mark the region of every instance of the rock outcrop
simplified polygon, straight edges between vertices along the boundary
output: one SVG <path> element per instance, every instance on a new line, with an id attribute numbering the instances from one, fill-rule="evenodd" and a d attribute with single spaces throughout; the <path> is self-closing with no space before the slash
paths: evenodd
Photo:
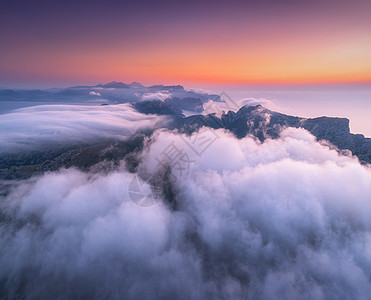
<path id="1" fill-rule="evenodd" d="M 304 128 L 310 132 L 319 140 L 324 140 L 328 141 L 334 145 L 340 150 L 349 150 L 360 159 L 361 162 L 367 163 L 371 163 L 371 138 L 366 138 L 360 134 L 352 134 L 350 131 L 349 120 L 345 118 L 322 117 L 314 118 L 302 118 L 283 114 L 266 109 L 260 105 L 254 106 L 243 106 L 236 112 L 230 111 L 217 118 L 216 114 L 202 115 L 196 115 L 185 118 L 176 118 L 173 124 L 173 128 L 177 128 L 181 131 L 189 134 L 197 130 L 202 126 L 206 126 L 217 129 L 222 128 L 229 130 L 238 138 L 242 138 L 248 135 L 253 135 L 263 142 L 267 138 L 278 138 L 281 131 L 287 127 Z"/>

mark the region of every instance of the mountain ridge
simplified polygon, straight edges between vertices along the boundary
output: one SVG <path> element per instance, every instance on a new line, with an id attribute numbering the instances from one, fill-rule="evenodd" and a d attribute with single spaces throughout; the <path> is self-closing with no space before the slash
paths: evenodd
<path id="1" fill-rule="evenodd" d="M 306 129 L 316 137 L 318 141 L 326 140 L 333 144 L 340 150 L 349 150 L 360 159 L 363 163 L 371 163 L 371 138 L 367 138 L 360 134 L 354 134 L 350 132 L 349 119 L 345 118 L 331 117 L 304 118 L 287 115 L 269 110 L 260 105 L 250 106 L 247 105 L 240 108 L 237 112 L 231 111 L 224 113 L 219 118 L 215 114 L 201 115 L 195 115 L 184 118 L 175 117 L 171 128 L 176 128 L 182 132 L 190 134 L 205 126 L 216 129 L 223 128 L 228 130 L 234 134 L 239 139 L 251 134 L 263 142 L 267 138 L 278 138 L 282 129 L 287 127 L 302 128 Z"/>

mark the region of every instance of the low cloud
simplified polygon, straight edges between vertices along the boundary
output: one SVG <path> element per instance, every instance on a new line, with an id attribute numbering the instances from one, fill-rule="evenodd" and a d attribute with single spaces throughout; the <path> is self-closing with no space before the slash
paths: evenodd
<path id="1" fill-rule="evenodd" d="M 170 144 L 190 157 L 188 172 L 165 184 L 177 206 L 170 206 L 168 195 L 154 206 L 144 208 L 136 205 L 129 197 L 128 188 L 135 176 L 122 168 L 108 174 L 91 174 L 69 169 L 20 182 L 1 202 L 0 245 L 0 297 L 13 297 L 25 295 L 30 298 L 51 298 L 57 294 L 66 298 L 130 298 L 151 299 L 174 298 L 201 299 L 208 298 L 223 299 L 367 299 L 371 292 L 370 278 L 371 274 L 371 170 L 352 157 L 340 156 L 336 151 L 316 142 L 314 137 L 303 129 L 286 129 L 279 140 L 268 140 L 262 144 L 252 137 L 238 140 L 228 132 L 208 129 L 202 133 L 205 138 L 197 140 L 197 134 L 187 137 L 173 132 L 159 131 L 148 141 L 146 150 L 142 154 L 139 168 L 152 172 L 159 171 L 159 159 Z M 168 161 L 174 176 L 177 171 L 175 165 Z M 205 148 L 205 140 L 214 141 Z M 143 187 L 148 191 L 150 186 L 144 182 Z M 202 148 L 197 148 L 197 141 L 201 143 Z"/>
<path id="2" fill-rule="evenodd" d="M 269 109 L 274 110 L 279 110 L 280 108 L 277 103 L 273 100 L 264 98 L 253 98 L 249 97 L 251 98 L 245 98 L 241 100 L 238 101 L 239 105 L 241 106 L 246 105 L 250 106 L 261 105 Z"/>
<path id="3" fill-rule="evenodd" d="M 128 104 L 121 104 L 117 105 L 96 106 L 66 105 L 42 105 L 19 109 L 11 113 L 1 115 L 0 122 L 0 153 L 15 151 L 24 151 L 37 149 L 53 145 L 62 145 L 72 143 L 87 143 L 102 139 L 114 139 L 123 140 L 132 134 L 137 130 L 143 128 L 152 128 L 164 118 L 153 115 L 144 115 L 138 112 Z"/>
<path id="4" fill-rule="evenodd" d="M 203 114 L 206 115 L 212 113 L 216 114 L 219 118 L 223 113 L 227 113 L 229 111 L 238 111 L 241 107 L 246 105 L 251 106 L 261 105 L 269 109 L 274 110 L 278 110 L 280 109 L 277 103 L 273 100 L 268 99 L 264 98 L 246 98 L 239 100 L 234 99 L 222 92 L 220 101 L 216 101 L 210 100 L 206 102 L 203 106 L 204 109 Z"/>
<path id="5" fill-rule="evenodd" d="M 92 91 L 88 93 L 91 95 L 96 96 L 100 96 L 102 95 L 98 92 Z"/>
<path id="6" fill-rule="evenodd" d="M 141 99 L 144 101 L 148 101 L 157 100 L 164 101 L 170 97 L 172 95 L 166 92 L 155 92 L 153 93 L 146 93 L 142 95 Z"/>

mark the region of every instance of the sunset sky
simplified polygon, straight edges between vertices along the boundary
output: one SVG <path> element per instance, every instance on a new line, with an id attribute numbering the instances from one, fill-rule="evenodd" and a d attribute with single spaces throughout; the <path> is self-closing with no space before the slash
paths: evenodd
<path id="1" fill-rule="evenodd" d="M 302 1 L 298 0 L 228 1 L 107 1 L 9 1 L 2 1 L 0 9 L 0 86 L 35 85 L 43 86 L 66 85 L 73 83 L 94 83 L 114 80 L 127 82 L 138 81 L 146 84 L 163 83 L 203 83 L 270 84 L 371 82 L 371 0 L 344 0 Z"/>

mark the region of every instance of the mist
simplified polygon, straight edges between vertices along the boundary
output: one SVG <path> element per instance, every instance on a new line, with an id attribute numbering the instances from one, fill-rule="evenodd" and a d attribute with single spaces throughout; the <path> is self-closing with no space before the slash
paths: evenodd
<path id="1" fill-rule="evenodd" d="M 89 173 L 70 168 L 14 182 L 10 192 L 1 200 L 0 247 L 0 296 L 10 298 L 25 295 L 27 299 L 46 298 L 72 298 L 151 299 L 155 298 L 222 299 L 367 299 L 371 293 L 370 279 L 371 275 L 371 170 L 352 156 L 340 155 L 332 145 L 318 143 L 313 135 L 303 129 L 287 128 L 277 140 L 269 139 L 262 143 L 250 136 L 239 140 L 224 130 L 205 129 L 202 133 L 208 144 L 202 143 L 202 149 L 195 148 L 198 132 L 190 136 L 159 129 L 146 142 L 142 152 L 137 155 L 140 163 L 135 173 L 128 172 L 124 163 L 109 173 Z M 142 193 L 150 195 L 154 188 L 160 189 L 154 204 L 146 207 L 139 204 L 130 196 L 130 187 L 134 179 L 140 181 Z M 183 155 L 183 168 L 171 161 L 166 153 L 170 146 Z M 148 181 L 142 181 L 144 172 L 155 175 Z"/>
<path id="2" fill-rule="evenodd" d="M 90 143 L 105 140 L 124 140 L 140 129 L 152 128 L 164 121 L 164 117 L 153 115 L 145 115 L 138 112 L 127 103 L 126 104 L 108 105 L 103 106 L 75 105 L 41 105 L 25 108 L 18 109 L 6 114 L 2 114 L 0 120 L 0 153 L 8 153 L 20 151 L 43 150 L 47 147 L 64 146 L 70 144 L 77 144 Z"/>

